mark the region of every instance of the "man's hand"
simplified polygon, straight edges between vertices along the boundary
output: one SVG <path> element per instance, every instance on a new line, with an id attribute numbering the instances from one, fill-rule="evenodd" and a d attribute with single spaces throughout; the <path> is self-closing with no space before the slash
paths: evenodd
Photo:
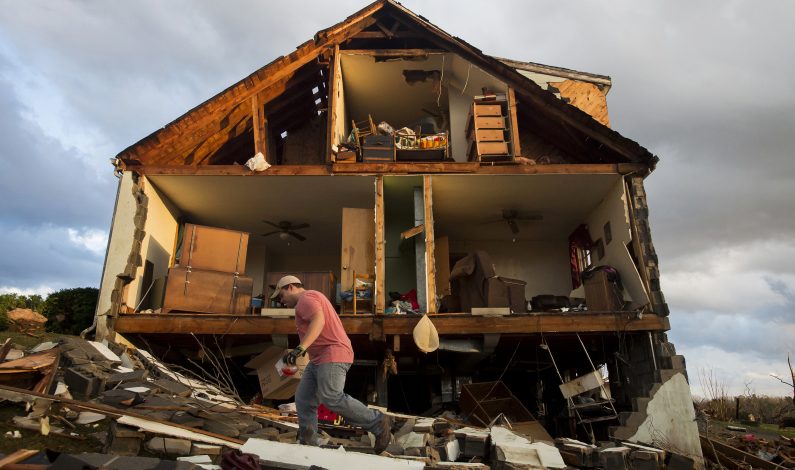
<path id="1" fill-rule="evenodd" d="M 283 358 L 283 363 L 290 365 L 295 365 L 298 358 L 303 356 L 307 353 L 303 346 L 299 345 L 297 347 L 286 354 Z"/>

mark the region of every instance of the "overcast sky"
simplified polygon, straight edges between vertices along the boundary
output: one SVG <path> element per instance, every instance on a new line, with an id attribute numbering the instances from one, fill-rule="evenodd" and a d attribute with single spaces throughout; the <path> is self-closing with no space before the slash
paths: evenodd
<path id="1" fill-rule="evenodd" d="M 699 369 L 713 370 L 734 394 L 742 392 L 747 382 L 756 393 L 783 395 L 792 391 L 768 376 L 772 371 L 787 378 L 786 352 L 795 350 L 795 104 L 794 1 L 635 1 L 499 2 L 451 1 L 405 1 L 404 5 L 489 54 L 610 75 L 614 82 L 608 98 L 612 127 L 656 153 L 662 161 L 647 181 L 653 236 L 660 259 L 663 287 L 672 312 L 670 337 L 687 359 L 692 386 L 699 393 Z M 108 158 L 278 56 L 287 54 L 317 31 L 340 21 L 366 4 L 349 0 L 302 2 L 143 1 L 41 1 L 7 2 L 0 18 L 0 292 L 44 293 L 65 287 L 98 286 L 116 188 Z"/>

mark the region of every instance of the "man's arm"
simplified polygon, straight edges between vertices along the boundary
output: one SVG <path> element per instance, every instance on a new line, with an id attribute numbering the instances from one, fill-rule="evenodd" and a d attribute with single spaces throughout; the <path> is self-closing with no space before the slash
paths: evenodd
<path id="1" fill-rule="evenodd" d="M 308 349 L 311 345 L 319 336 L 325 324 L 325 318 L 322 310 L 319 308 L 312 313 L 312 318 L 310 321 L 303 339 L 300 345 L 305 349 Z"/>

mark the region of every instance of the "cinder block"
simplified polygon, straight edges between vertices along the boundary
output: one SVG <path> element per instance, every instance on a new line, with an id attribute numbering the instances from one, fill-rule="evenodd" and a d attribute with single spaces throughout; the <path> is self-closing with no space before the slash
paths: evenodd
<path id="1" fill-rule="evenodd" d="M 599 457 L 600 466 L 605 470 L 626 470 L 629 468 L 628 464 L 628 460 L 630 449 L 626 447 L 614 447 L 600 450 Z"/>
<path id="2" fill-rule="evenodd" d="M 72 368 L 67 368 L 64 373 L 64 381 L 69 388 L 71 395 L 77 399 L 81 399 L 88 400 L 97 396 L 104 388 L 104 384 L 102 380 L 79 371 Z"/>

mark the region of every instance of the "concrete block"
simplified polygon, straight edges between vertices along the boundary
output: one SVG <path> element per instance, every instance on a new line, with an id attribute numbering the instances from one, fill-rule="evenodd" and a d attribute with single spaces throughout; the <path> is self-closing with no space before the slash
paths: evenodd
<path id="1" fill-rule="evenodd" d="M 153 380 L 153 384 L 164 392 L 173 395 L 181 396 L 182 397 L 186 397 L 190 395 L 192 391 L 190 387 L 175 381 L 168 379 L 158 379 L 154 381 Z"/>
<path id="2" fill-rule="evenodd" d="M 145 369 L 140 369 L 130 372 L 126 372 L 116 373 L 112 374 L 105 379 L 106 384 L 112 387 L 119 383 L 124 382 L 141 381 L 145 379 L 148 375 L 148 371 Z"/>
<path id="3" fill-rule="evenodd" d="M 630 457 L 629 459 L 632 470 L 658 470 L 662 466 L 663 462 L 659 460 L 660 454 L 656 452 L 641 450 L 635 450 L 630 453 Z"/>
<path id="4" fill-rule="evenodd" d="M 124 456 L 137 456 L 140 451 L 143 440 L 145 435 L 133 428 L 119 424 L 112 420 L 108 428 L 107 437 L 103 451 L 107 453 Z"/>
<path id="5" fill-rule="evenodd" d="M 191 441 L 184 439 L 161 437 L 155 437 L 146 442 L 146 449 L 151 452 L 170 455 L 185 456 L 190 455 L 192 447 Z"/>
<path id="6" fill-rule="evenodd" d="M 582 468 L 591 468 L 597 466 L 599 462 L 598 455 L 598 450 L 595 446 L 576 440 L 568 438 L 559 438 L 555 440 L 555 445 L 559 450 L 564 461 L 567 465 Z"/>
<path id="7" fill-rule="evenodd" d="M 104 388 L 104 384 L 102 380 L 72 368 L 67 368 L 64 373 L 64 381 L 69 388 L 70 392 L 74 398 L 79 399 L 88 400 L 97 396 Z"/>
<path id="8" fill-rule="evenodd" d="M 622 447 L 614 447 L 600 450 L 599 457 L 600 466 L 605 470 L 626 470 L 629 468 L 628 461 L 630 450 L 629 448 L 621 446 Z"/>

